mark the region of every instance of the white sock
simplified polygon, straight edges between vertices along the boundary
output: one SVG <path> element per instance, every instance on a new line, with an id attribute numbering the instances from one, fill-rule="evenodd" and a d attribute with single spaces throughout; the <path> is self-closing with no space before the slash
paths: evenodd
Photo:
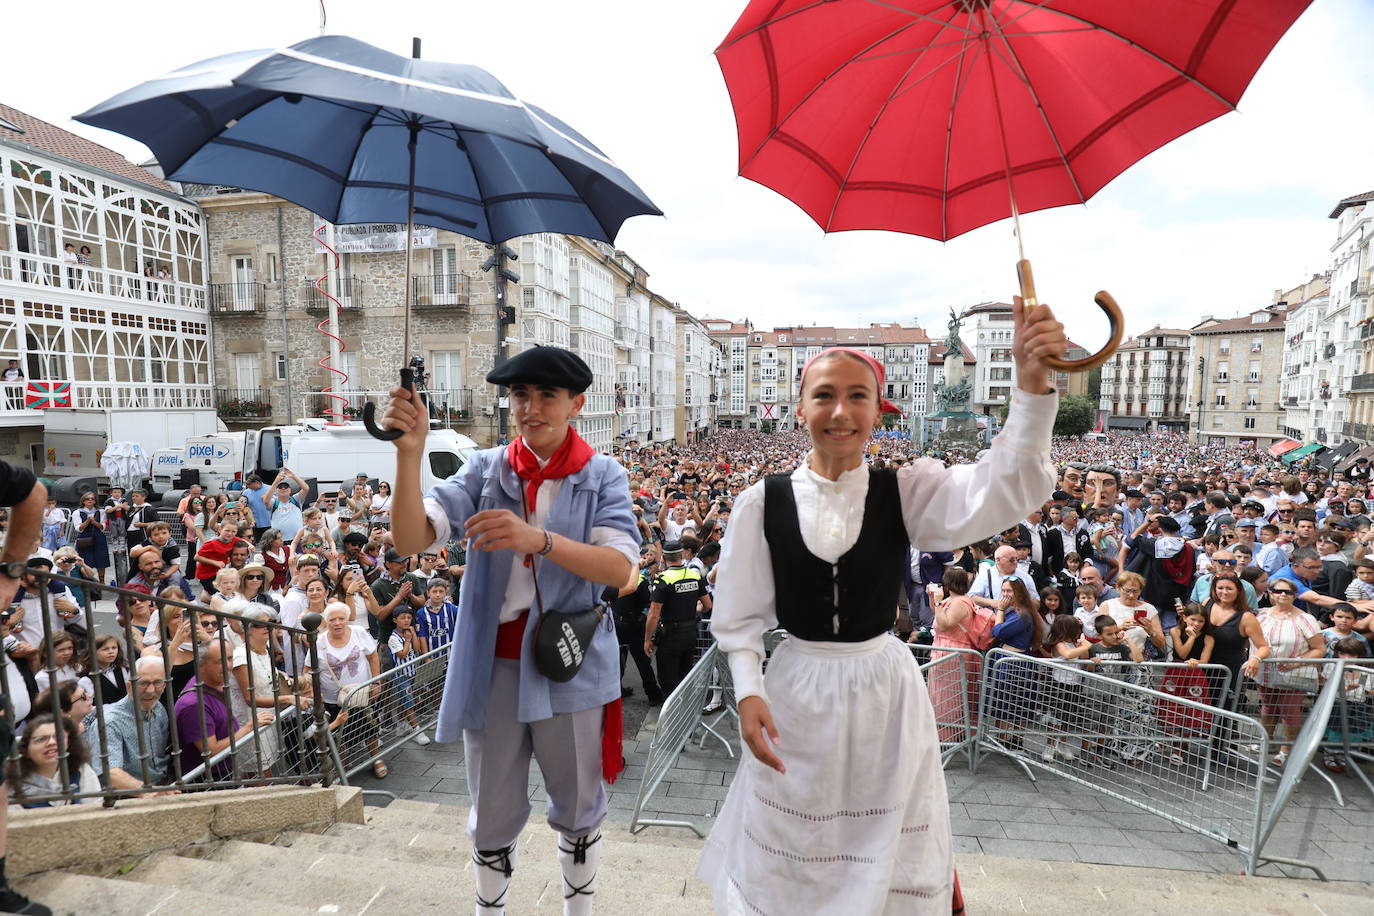
<path id="1" fill-rule="evenodd" d="M 582 838 L 576 839 L 560 834 L 558 844 L 558 857 L 563 877 L 564 916 L 588 916 L 592 913 L 598 868 L 601 857 L 601 834 L 599 830 Z"/>
<path id="2" fill-rule="evenodd" d="M 476 901 L 475 916 L 504 916 L 507 891 L 515 865 L 518 849 L 513 842 L 508 848 L 493 850 L 474 850 L 472 859 L 474 867 Z"/>

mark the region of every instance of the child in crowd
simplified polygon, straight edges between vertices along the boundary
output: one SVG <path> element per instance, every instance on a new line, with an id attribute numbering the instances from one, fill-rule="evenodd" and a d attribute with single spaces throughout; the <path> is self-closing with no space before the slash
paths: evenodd
<path id="1" fill-rule="evenodd" d="M 1214 637 L 1210 634 L 1207 614 L 1202 605 L 1195 603 L 1189 603 L 1179 616 L 1179 623 L 1169 630 L 1175 659 L 1193 667 L 1209 664 L 1215 643 Z"/>
<path id="2" fill-rule="evenodd" d="M 1093 622 L 1100 641 L 1091 646 L 1088 655 L 1096 663 L 1100 672 L 1110 677 L 1125 680 L 1131 676 L 1130 666 L 1122 663 L 1144 662 L 1142 650 L 1135 644 L 1126 640 L 1124 630 L 1110 614 L 1101 614 Z M 1093 685 L 1097 701 L 1093 706 L 1096 716 L 1091 730 L 1101 735 L 1113 734 L 1122 732 L 1120 720 L 1122 714 L 1120 693 L 1095 681 Z M 1115 762 L 1111 759 L 1106 741 L 1101 738 L 1094 740 L 1088 759 L 1094 764 L 1109 769 L 1115 769 Z M 1103 666 L 1102 662 L 1118 663 Z"/>
<path id="3" fill-rule="evenodd" d="M 1374 676 L 1358 669 L 1347 669 L 1344 673 L 1344 688 L 1332 709 L 1324 737 L 1326 742 L 1344 745 L 1347 733 L 1351 743 L 1365 743 L 1374 738 L 1374 718 L 1371 714 L 1371 697 L 1374 693 Z M 1332 657 L 1337 659 L 1368 660 L 1368 643 L 1352 636 L 1339 639 L 1328 648 Z M 1328 747 L 1323 749 L 1323 767 L 1332 773 L 1343 773 L 1346 769 L 1345 753 L 1338 748 Z"/>
<path id="4" fill-rule="evenodd" d="M 1075 593 L 1079 607 L 1074 612 L 1074 616 L 1082 625 L 1085 638 L 1094 643 L 1100 639 L 1095 622 L 1099 615 L 1098 606 L 1098 595 L 1096 590 L 1092 585 L 1080 585 L 1076 589 Z"/>
<path id="5" fill-rule="evenodd" d="M 94 667 L 87 665 L 83 666 L 83 672 L 93 685 L 90 697 L 92 704 L 105 705 L 116 703 L 126 697 L 126 685 L 123 640 L 118 634 L 108 633 L 95 638 L 95 651 L 96 663 Z M 99 681 L 100 693 L 98 698 L 94 688 Z"/>
<path id="6" fill-rule="evenodd" d="M 426 603 L 417 614 L 418 622 L 417 627 L 423 646 L 421 652 L 427 652 L 439 647 L 449 645 L 456 630 L 458 609 L 448 598 L 451 587 L 447 579 L 435 577 L 428 580 L 426 587 Z"/>
<path id="7" fill-rule="evenodd" d="M 55 552 L 67 543 L 64 531 L 68 520 L 67 513 L 57 506 L 57 500 L 50 496 L 42 519 L 41 536 L 42 546 L 47 550 Z"/>
<path id="8" fill-rule="evenodd" d="M 1355 639 L 1364 646 L 1365 655 L 1369 650 L 1368 638 L 1354 630 L 1357 614 L 1356 609 L 1350 604 L 1342 602 L 1331 606 L 1329 610 L 1331 626 L 1321 631 L 1327 646 L 1327 657 L 1334 657 L 1334 647 L 1341 639 Z"/>
<path id="9" fill-rule="evenodd" d="M 1082 558 L 1077 552 L 1069 551 L 1064 558 L 1064 567 L 1055 578 L 1056 583 L 1064 597 L 1066 605 L 1072 605 L 1074 595 L 1076 590 L 1082 583 L 1080 572 L 1082 565 Z"/>
<path id="10" fill-rule="evenodd" d="M 415 732 L 412 741 L 421 746 L 430 744 L 431 740 L 424 732 L 419 730 L 412 687 L 415 676 L 415 658 L 425 652 L 423 639 L 416 631 L 414 610 L 402 603 L 391 613 L 395 628 L 388 638 L 388 645 L 393 661 L 393 686 L 391 691 L 396 713 L 404 718 Z"/>
<path id="11" fill-rule="evenodd" d="M 1066 662 L 1052 669 L 1049 697 L 1049 706 L 1062 731 L 1072 733 L 1085 731 L 1085 690 L 1077 662 L 1088 657 L 1094 645 L 1083 635 L 1083 623 L 1074 616 L 1058 615 L 1054 620 L 1043 643 L 1054 658 Z M 1071 739 L 1050 735 L 1041 756 L 1047 762 L 1053 761 L 1057 756 L 1065 760 L 1077 759 L 1078 754 L 1069 743 Z M 1087 749 L 1087 739 L 1082 739 L 1082 748 Z"/>
<path id="12" fill-rule="evenodd" d="M 1374 560 L 1366 559 L 1361 559 L 1354 564 L 1355 577 L 1346 589 L 1345 595 L 1346 601 L 1355 601 L 1374 600 Z"/>

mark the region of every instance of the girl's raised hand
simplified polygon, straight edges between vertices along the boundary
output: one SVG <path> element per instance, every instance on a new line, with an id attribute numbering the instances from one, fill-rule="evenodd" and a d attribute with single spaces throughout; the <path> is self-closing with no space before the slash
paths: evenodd
<path id="1" fill-rule="evenodd" d="M 779 737 L 771 716 L 771 712 L 766 702 L 760 696 L 750 696 L 739 701 L 740 728 L 747 745 L 758 761 L 780 773 L 786 773 L 785 766 L 772 747 L 780 743 Z"/>

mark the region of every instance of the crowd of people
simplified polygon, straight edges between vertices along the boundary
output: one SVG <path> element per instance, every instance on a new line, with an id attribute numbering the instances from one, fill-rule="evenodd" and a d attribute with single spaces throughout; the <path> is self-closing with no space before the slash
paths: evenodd
<path id="1" fill-rule="evenodd" d="M 950 552 L 910 549 L 909 575 L 894 608 L 893 633 L 914 642 L 985 651 L 994 646 L 1064 660 L 1176 661 L 1225 666 L 1232 690 L 1213 685 L 1192 693 L 1229 706 L 1245 688 L 1258 694 L 1260 719 L 1274 738 L 1273 763 L 1283 764 L 1315 690 L 1303 688 L 1304 671 L 1285 677 L 1278 664 L 1261 666 L 1261 659 L 1369 658 L 1374 592 L 1374 532 L 1369 514 L 1370 464 L 1363 459 L 1340 471 L 1308 460 L 1292 468 L 1253 448 L 1197 445 L 1179 434 L 1110 434 L 1104 439 L 1055 438 L 1052 451 L 1059 482 L 1050 499 L 1016 526 Z M 647 446 L 622 449 L 642 539 L 640 585 L 615 602 L 623 659 L 633 659 L 651 702 L 661 702 L 683 676 L 694 647 L 664 628 L 644 634 L 646 622 L 700 620 L 709 632 L 711 592 L 733 501 L 746 487 L 770 475 L 791 473 L 803 461 L 811 440 L 802 432 L 778 433 L 726 430 L 691 446 Z M 671 607 L 675 597 L 661 586 L 681 578 L 677 566 L 698 572 L 704 601 L 661 617 L 651 612 L 659 595 Z M 874 438 L 868 450 L 872 466 L 902 467 L 916 460 L 907 441 Z M 1356 738 L 1367 740 L 1369 685 L 1354 683 L 1349 694 Z M 1065 693 L 1051 684 L 1034 688 L 1038 697 L 998 700 L 1001 706 L 1040 709 Z M 1021 748 L 1018 715 L 1002 723 L 1012 748 Z M 1342 754 L 1333 749 L 1322 756 L 1327 770 L 1344 771 Z M 976 707 L 979 666 L 970 660 L 963 682 L 975 685 L 971 702 Z M 937 707 L 954 686 L 932 684 Z M 1104 767 L 1116 765 L 1118 754 L 1095 755 Z M 1320 673 L 1311 665 L 1286 665 L 1309 670 L 1314 689 Z M 1182 764 L 1176 748 L 1161 746 L 1159 751 Z"/>
<path id="2" fill-rule="evenodd" d="M 167 785 L 221 754 L 232 737 L 239 749 L 229 761 L 214 760 L 213 775 L 270 776 L 304 769 L 313 683 L 317 680 L 327 719 L 345 747 L 364 747 L 377 778 L 388 774 L 379 752 L 379 719 L 412 732 L 411 740 L 423 746 L 431 739 L 418 728 L 412 684 L 437 678 L 416 664 L 422 656 L 440 658 L 453 635 L 464 564 L 462 543 L 405 557 L 391 546 L 389 484 L 362 476 L 343 490 L 322 490 L 311 502 L 305 482 L 287 468 L 269 487 L 255 475 L 240 488 L 212 494 L 193 484 L 173 513 L 158 513 L 141 490 L 84 494 L 68 514 L 49 499 L 38 539 L 4 621 L 8 693 L 24 693 L 32 718 L 18 717 L 23 736 L 35 725 L 58 728 L 52 709 L 60 708 L 73 738 L 67 745 L 71 789 L 86 792 L 106 765 L 111 787 L 130 790 Z M 10 763 L 13 804 L 30 805 L 24 798 L 60 791 L 54 745 L 21 737 L 19 754 Z M 133 593 L 116 597 L 121 633 L 91 636 L 87 611 L 113 586 Z M 306 614 L 320 614 L 314 669 L 302 637 L 291 638 L 276 625 L 298 628 Z M 95 726 L 98 704 L 104 704 L 108 759 L 101 760 Z M 44 568 L 79 583 L 41 582 Z M 171 761 L 173 721 L 181 753 L 179 769 Z M 286 727 L 276 721 L 292 709 L 301 714 Z M 50 619 L 44 624 L 40 593 L 46 589 Z M 187 610 L 169 601 L 198 603 L 209 611 Z M 396 669 L 383 689 L 377 675 Z"/>

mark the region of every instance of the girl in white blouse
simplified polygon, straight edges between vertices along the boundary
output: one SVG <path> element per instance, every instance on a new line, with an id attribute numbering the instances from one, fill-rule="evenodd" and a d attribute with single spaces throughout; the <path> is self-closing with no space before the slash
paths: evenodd
<path id="1" fill-rule="evenodd" d="M 1038 356 L 1065 350 L 1062 326 L 1043 308 L 1027 318 L 1017 301 L 1015 354 L 1019 381 L 1006 426 L 982 462 L 948 468 L 929 458 L 895 471 L 866 468 L 863 451 L 884 410 L 882 365 L 864 352 L 843 348 L 827 349 L 804 368 L 797 414 L 811 433 L 813 447 L 804 464 L 790 475 L 770 478 L 741 493 L 734 506 L 717 574 L 713 633 L 729 661 L 739 702 L 741 731 L 749 748 L 705 848 L 697 874 L 712 888 L 718 913 L 949 913 L 957 893 L 939 742 L 924 683 L 909 649 L 890 636 L 908 541 L 929 550 L 951 550 L 1013 525 L 1042 503 L 1055 487 L 1048 452 L 1057 401 Z M 790 633 L 771 656 L 766 681 L 761 672 L 764 632 L 780 626 Z"/>

